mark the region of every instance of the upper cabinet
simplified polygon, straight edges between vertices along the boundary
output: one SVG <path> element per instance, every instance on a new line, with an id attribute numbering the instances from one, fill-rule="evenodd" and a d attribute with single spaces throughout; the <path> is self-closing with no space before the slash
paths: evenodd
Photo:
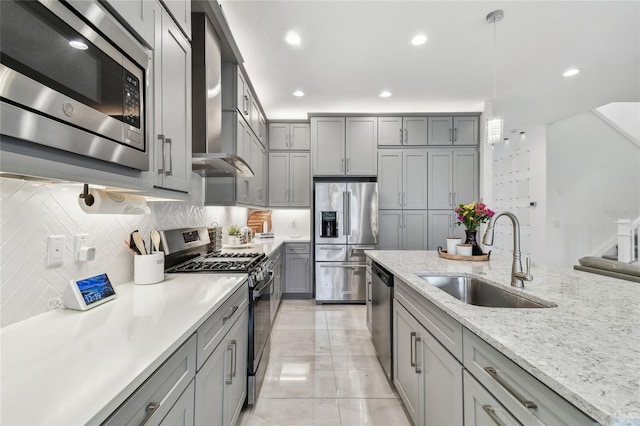
<path id="1" fill-rule="evenodd" d="M 301 150 L 306 151 L 310 150 L 310 127 L 309 123 L 291 123 L 271 122 L 269 125 L 269 150 Z"/>
<path id="2" fill-rule="evenodd" d="M 310 203 L 311 182 L 310 175 L 309 152 L 271 152 L 269 155 L 269 206 L 274 207 L 309 207 Z"/>
<path id="3" fill-rule="evenodd" d="M 155 13 L 159 10 L 156 2 L 147 0 L 130 0 L 126 1 L 118 0 L 107 0 L 107 6 L 131 32 L 138 36 L 147 46 L 154 46 L 154 37 L 155 28 L 154 21 Z"/>
<path id="4" fill-rule="evenodd" d="M 258 99 L 251 89 L 251 87 L 241 68 L 236 63 L 222 63 L 222 82 L 223 86 L 222 97 L 222 108 L 226 111 L 237 110 L 246 121 L 255 134 L 262 145 L 266 147 L 266 120 L 259 105 Z"/>
<path id="5" fill-rule="evenodd" d="M 156 28 L 161 29 L 155 33 L 154 47 L 154 102 L 150 104 L 154 114 L 153 152 L 153 169 L 156 177 L 154 186 L 186 192 L 190 189 L 192 144 L 191 135 L 191 46 L 164 8 L 159 8 L 156 18 Z"/>
<path id="6" fill-rule="evenodd" d="M 379 209 L 414 209 L 418 210 L 427 208 L 427 149 L 380 149 L 378 153 L 378 169 Z"/>
<path id="7" fill-rule="evenodd" d="M 406 117 L 378 117 L 378 146 L 398 146 L 402 145 L 415 146 L 423 146 L 427 145 L 427 116 L 408 116 Z"/>
<path id="8" fill-rule="evenodd" d="M 189 40 L 191 39 L 191 0 L 160 0 L 164 5 L 180 28 Z"/>
<path id="9" fill-rule="evenodd" d="M 428 154 L 428 209 L 453 209 L 460 203 L 469 203 L 478 199 L 478 175 L 478 153 L 474 150 L 430 150 Z"/>
<path id="10" fill-rule="evenodd" d="M 314 176 L 377 176 L 377 117 L 312 117 L 311 122 L 311 140 Z"/>
<path id="11" fill-rule="evenodd" d="M 479 120 L 477 116 L 462 116 L 446 117 L 438 116 L 438 117 L 428 117 L 428 145 L 440 145 L 449 146 L 453 145 L 466 146 L 478 145 L 479 137 Z"/>

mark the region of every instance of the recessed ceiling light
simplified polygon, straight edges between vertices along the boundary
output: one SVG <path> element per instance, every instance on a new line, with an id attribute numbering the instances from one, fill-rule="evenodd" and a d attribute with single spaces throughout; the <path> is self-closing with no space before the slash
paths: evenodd
<path id="1" fill-rule="evenodd" d="M 86 50 L 88 49 L 88 45 L 85 43 L 79 40 L 71 40 L 70 42 L 69 40 L 69 45 L 74 48 L 81 50 Z"/>
<path id="2" fill-rule="evenodd" d="M 379 95 L 379 96 L 384 98 L 392 96 L 390 95 L 392 94 L 388 91 L 382 91 Z"/>
<path id="3" fill-rule="evenodd" d="M 573 69 L 569 69 L 563 73 L 563 76 L 568 77 L 573 76 L 579 73 L 581 70 L 577 68 L 571 68 Z"/>
<path id="4" fill-rule="evenodd" d="M 305 95 L 303 91 L 299 90 L 298 90 L 294 92 L 293 91 L 293 95 L 297 97 L 303 97 Z"/>
<path id="5" fill-rule="evenodd" d="M 300 36 L 296 33 L 292 31 L 289 31 L 286 35 L 285 37 L 285 41 L 289 44 L 295 46 L 297 46 L 301 44 L 301 40 Z"/>
<path id="6" fill-rule="evenodd" d="M 422 34 L 418 34 L 412 38 L 411 43 L 416 46 L 426 43 L 427 39 L 427 37 L 426 36 Z"/>

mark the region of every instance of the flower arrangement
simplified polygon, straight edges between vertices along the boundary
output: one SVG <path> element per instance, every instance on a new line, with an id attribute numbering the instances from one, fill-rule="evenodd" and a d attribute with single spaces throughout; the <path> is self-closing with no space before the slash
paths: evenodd
<path id="1" fill-rule="evenodd" d="M 472 203 L 466 204 L 461 203 L 453 210 L 458 214 L 457 221 L 458 219 L 457 225 L 464 225 L 468 231 L 476 231 L 480 224 L 489 220 L 496 213 L 489 209 L 484 203 L 473 201 Z"/>

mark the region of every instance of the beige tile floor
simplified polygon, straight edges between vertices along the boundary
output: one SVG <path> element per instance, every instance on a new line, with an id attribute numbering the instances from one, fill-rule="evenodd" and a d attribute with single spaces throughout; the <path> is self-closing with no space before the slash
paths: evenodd
<path id="1" fill-rule="evenodd" d="M 250 409 L 245 409 L 237 423 L 242 426 L 267 425 L 334 425 L 351 426 L 364 425 L 399 426 L 410 425 L 401 405 L 398 395 L 388 381 L 376 357 L 365 322 L 365 305 L 317 305 L 311 300 L 283 300 L 272 332 L 271 353 L 264 383 L 256 405 Z"/>

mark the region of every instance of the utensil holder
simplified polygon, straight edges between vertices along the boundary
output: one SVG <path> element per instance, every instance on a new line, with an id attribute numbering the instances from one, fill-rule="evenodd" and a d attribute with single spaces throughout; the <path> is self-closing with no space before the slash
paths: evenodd
<path id="1" fill-rule="evenodd" d="M 164 280 L 164 253 L 160 252 L 147 255 L 135 255 L 134 260 L 134 283 L 141 285 L 153 284 L 161 282 Z"/>

